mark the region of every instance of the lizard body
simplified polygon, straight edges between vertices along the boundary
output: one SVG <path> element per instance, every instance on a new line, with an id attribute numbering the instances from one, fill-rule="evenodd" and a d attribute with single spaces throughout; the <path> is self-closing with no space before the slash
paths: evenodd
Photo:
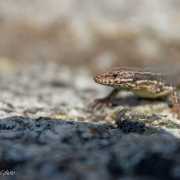
<path id="1" fill-rule="evenodd" d="M 133 93 L 139 97 L 152 99 L 163 98 L 168 98 L 173 106 L 175 107 L 179 104 L 179 100 L 176 94 L 176 88 L 170 84 L 166 82 L 166 76 L 162 75 L 161 73 L 157 73 L 148 71 L 144 71 L 135 69 L 125 68 L 118 68 L 120 69 L 116 69 L 102 73 L 96 75 L 94 79 L 96 83 L 104 85 L 113 87 L 114 89 L 113 90 L 108 97 L 98 100 L 98 101 L 102 102 L 106 102 L 111 100 L 120 90 L 125 90 L 133 92 Z"/>

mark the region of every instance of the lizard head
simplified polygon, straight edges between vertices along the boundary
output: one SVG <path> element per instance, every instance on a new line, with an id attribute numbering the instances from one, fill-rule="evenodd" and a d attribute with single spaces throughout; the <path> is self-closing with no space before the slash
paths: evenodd
<path id="1" fill-rule="evenodd" d="M 121 71 L 113 70 L 115 71 L 104 72 L 106 73 L 97 74 L 94 79 L 96 83 L 104 85 L 116 87 L 116 86 L 118 87 L 122 87 L 122 88 L 126 86 L 126 85 L 130 85 L 131 82 L 133 82 L 133 73 L 132 73 L 128 71 Z"/>

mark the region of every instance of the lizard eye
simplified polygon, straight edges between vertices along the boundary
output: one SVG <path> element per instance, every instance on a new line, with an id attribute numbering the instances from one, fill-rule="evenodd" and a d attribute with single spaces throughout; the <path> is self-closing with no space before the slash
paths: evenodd
<path id="1" fill-rule="evenodd" d="M 113 74 L 113 78 L 116 78 L 118 75 L 117 74 Z"/>

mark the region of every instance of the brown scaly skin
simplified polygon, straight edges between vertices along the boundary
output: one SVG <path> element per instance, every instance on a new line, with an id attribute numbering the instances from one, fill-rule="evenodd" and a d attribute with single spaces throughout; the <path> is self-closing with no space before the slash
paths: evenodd
<path id="1" fill-rule="evenodd" d="M 125 90 L 130 91 L 137 95 L 139 97 L 152 99 L 163 98 L 168 98 L 170 102 L 172 105 L 172 111 L 178 113 L 180 116 L 180 101 L 176 93 L 176 88 L 172 86 L 165 81 L 165 76 L 159 73 L 156 73 L 148 71 L 144 71 L 135 69 L 125 68 L 118 68 L 120 69 L 115 69 L 107 72 L 96 75 L 94 79 L 96 83 L 104 85 L 113 87 L 114 88 L 112 92 L 106 97 L 102 99 L 99 99 L 95 101 L 95 107 L 99 107 L 103 104 L 107 104 L 109 105 L 111 101 L 117 94 L 120 90 Z"/>

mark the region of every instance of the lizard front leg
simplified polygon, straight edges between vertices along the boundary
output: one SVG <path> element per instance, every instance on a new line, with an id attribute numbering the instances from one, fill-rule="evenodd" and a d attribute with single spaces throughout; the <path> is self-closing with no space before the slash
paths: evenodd
<path id="1" fill-rule="evenodd" d="M 112 102 L 113 98 L 115 98 L 119 92 L 119 89 L 115 88 L 109 93 L 111 94 L 109 94 L 104 98 L 96 99 L 93 104 L 93 106 L 92 104 L 93 109 L 97 109 L 101 108 L 105 106 L 111 107 L 112 106 Z"/>

